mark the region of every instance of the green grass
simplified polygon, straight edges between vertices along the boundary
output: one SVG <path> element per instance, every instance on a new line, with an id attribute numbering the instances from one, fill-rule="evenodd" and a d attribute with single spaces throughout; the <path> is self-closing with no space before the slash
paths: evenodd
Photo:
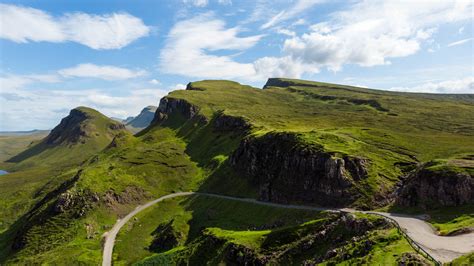
<path id="1" fill-rule="evenodd" d="M 456 169 L 470 169 L 474 152 L 474 103 L 466 96 L 413 94 L 378 91 L 347 86 L 292 80 L 289 88 L 273 87 L 262 90 L 227 81 L 203 81 L 190 84 L 195 90 L 177 91 L 170 93 L 169 98 L 182 99 L 198 107 L 209 123 L 203 123 L 198 116 L 188 120 L 178 112 L 170 113 L 167 121 L 150 127 L 135 136 L 122 131 L 118 134 L 110 131 L 110 120 L 92 110 L 81 108 L 90 117 L 83 126 L 87 132 L 99 132 L 83 144 L 71 145 L 40 146 L 28 150 L 20 156 L 23 160 L 6 168 L 17 172 L 0 177 L 0 230 L 10 229 L 0 236 L 0 262 L 60 264 L 73 260 L 79 263 L 96 264 L 100 262 L 101 250 L 101 235 L 111 227 L 119 216 L 129 212 L 138 204 L 177 191 L 197 190 L 238 196 L 257 197 L 257 187 L 249 179 L 239 175 L 230 165 L 229 158 L 244 137 L 261 137 L 273 132 L 289 132 L 297 136 L 299 144 L 305 147 L 318 147 L 336 156 L 348 155 L 365 157 L 370 160 L 369 177 L 355 184 L 363 197 L 355 206 L 372 207 L 376 202 L 372 198 L 390 193 L 404 169 L 397 166 L 398 162 L 409 163 L 424 162 L 436 160 L 446 162 Z M 194 256 L 191 262 L 200 260 L 188 247 L 200 248 L 207 241 L 201 230 L 208 227 L 207 234 L 224 239 L 226 244 L 235 243 L 259 250 L 267 239 L 292 239 L 305 236 L 307 228 L 318 228 L 320 221 L 304 225 L 305 220 L 316 219 L 313 214 L 224 201 L 195 197 L 185 200 L 170 200 L 144 211 L 121 232 L 115 250 L 115 259 L 120 263 L 127 264 L 138 261 L 152 254 L 147 248 L 152 240 L 151 232 L 161 223 L 175 219 L 173 224 L 186 238 L 185 247 L 178 247 L 153 257 L 165 263 L 171 263 Z M 49 222 L 39 224 L 26 232 L 29 242 L 19 253 L 9 253 L 8 246 L 16 229 L 12 225 L 22 219 L 32 206 L 75 174 L 79 168 L 83 172 L 70 190 L 97 195 L 102 200 L 80 217 L 45 216 Z M 369 257 L 352 261 L 379 264 L 392 263 L 397 259 L 392 255 L 410 251 L 402 238 L 392 231 L 383 230 L 371 236 L 377 244 Z M 439 218 L 432 214 L 434 224 L 446 232 L 472 224 L 472 210 L 459 208 L 452 211 L 452 217 L 442 210 Z M 222 114 L 241 117 L 253 125 L 249 132 L 223 132 L 215 129 L 213 123 L 216 116 Z M 265 224 L 280 224 L 281 220 L 287 228 L 251 230 Z M 48 240 L 44 250 L 34 253 L 43 240 Z M 221 246 L 215 248 L 209 258 L 220 259 L 212 254 L 222 251 Z M 301 262 L 306 255 L 294 258 L 294 262 Z M 115 197 L 112 202 L 106 202 L 105 197 Z M 323 242 L 321 253 L 328 243 Z M 383 253 L 391 254 L 384 260 Z"/>
<path id="2" fill-rule="evenodd" d="M 474 263 L 474 253 L 471 253 L 460 257 L 449 263 L 446 265 L 453 266 L 464 266 L 473 265 Z"/>
<path id="3" fill-rule="evenodd" d="M 137 265 L 196 264 L 219 265 L 228 264 L 228 248 L 232 245 L 243 251 L 244 247 L 257 257 L 268 256 L 270 265 L 300 265 L 305 261 L 310 261 L 317 257 L 324 256 L 330 249 L 337 248 L 340 255 L 324 261 L 321 265 L 352 265 L 356 264 L 387 265 L 395 265 L 404 253 L 416 254 L 407 241 L 393 228 L 376 228 L 360 235 L 353 232 L 344 227 L 339 226 L 334 229 L 326 229 L 325 225 L 334 221 L 337 217 L 322 213 L 318 215 L 320 219 L 282 226 L 273 229 L 251 230 L 224 229 L 217 227 L 207 227 L 197 236 L 183 245 L 164 252 L 152 255 L 137 263 Z M 312 234 L 319 232 L 324 229 L 330 240 L 339 237 L 339 242 L 327 241 L 305 242 L 312 238 Z M 357 219 L 368 219 L 374 222 L 380 221 L 380 217 L 362 216 Z M 310 248 L 302 248 L 303 243 L 312 243 Z M 372 243 L 370 247 L 366 248 L 366 242 Z M 359 236 L 358 240 L 353 240 L 355 236 Z M 121 264 L 128 264 L 122 260 Z M 343 253 L 348 255 L 342 257 Z"/>
<path id="4" fill-rule="evenodd" d="M 280 88 L 274 87 L 262 90 L 226 81 L 203 81 L 191 83 L 193 87 L 201 90 L 175 91 L 169 94 L 169 98 L 183 99 L 199 107 L 200 113 L 211 119 L 219 111 L 230 115 L 244 117 L 254 125 L 253 134 L 261 135 L 273 131 L 295 132 L 303 135 L 306 142 L 322 144 L 329 151 L 338 152 L 366 157 L 372 161 L 369 179 L 361 185 L 368 195 L 381 190 L 389 191 L 402 172 L 394 164 L 398 162 L 415 162 L 414 158 L 421 162 L 437 159 L 453 159 L 465 154 L 474 153 L 474 105 L 470 102 L 459 101 L 445 96 L 389 92 L 293 80 L 290 88 Z M 380 111 L 368 104 L 354 104 L 347 100 L 373 100 L 390 112 Z M 321 98 L 321 95 L 331 98 Z"/>
<path id="5" fill-rule="evenodd" d="M 199 237 L 203 228 L 214 228 L 208 233 L 219 234 L 230 233 L 229 237 L 235 239 L 237 243 L 246 243 L 251 246 L 255 246 L 253 240 L 258 235 L 246 230 L 267 225 L 289 226 L 325 215 L 313 211 L 291 210 L 264 206 L 230 200 L 201 196 L 194 196 L 190 198 L 167 200 L 138 214 L 136 219 L 130 222 L 120 231 L 114 251 L 114 256 L 120 264 L 127 264 L 133 263 L 153 254 L 148 248 L 153 238 L 151 234 L 158 225 L 172 220 L 186 237 L 187 244 Z M 242 240 L 242 233 L 246 240 Z M 258 232 L 270 232 L 264 230 Z"/>
<path id="6" fill-rule="evenodd" d="M 48 132 L 40 131 L 37 133 L 28 134 L 22 135 L 0 135 L 0 162 L 3 162 L 9 159 L 15 155 L 21 152 L 27 148 L 40 140 L 46 136 Z"/>

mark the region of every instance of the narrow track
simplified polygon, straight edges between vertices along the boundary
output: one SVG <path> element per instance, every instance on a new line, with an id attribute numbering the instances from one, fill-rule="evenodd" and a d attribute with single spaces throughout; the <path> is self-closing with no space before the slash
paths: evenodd
<path id="1" fill-rule="evenodd" d="M 423 250 L 436 260 L 443 263 L 451 261 L 458 257 L 468 253 L 474 252 L 474 232 L 472 233 L 455 236 L 439 236 L 430 225 L 421 219 L 416 217 L 391 213 L 375 212 L 362 212 L 380 215 L 396 223 L 415 244 L 423 248 Z M 121 228 L 134 216 L 140 212 L 153 205 L 166 199 L 194 195 L 213 197 L 250 203 L 280 208 L 340 212 L 357 212 L 356 210 L 344 208 L 342 209 L 315 207 L 298 205 L 289 205 L 258 201 L 254 199 L 233 197 L 229 196 L 208 193 L 194 192 L 179 192 L 166 195 L 142 205 L 137 206 L 134 210 L 121 219 L 119 219 L 110 231 L 106 233 L 105 238 L 106 238 L 103 253 L 103 266 L 108 266 L 112 265 L 113 249 L 116 237 Z"/>

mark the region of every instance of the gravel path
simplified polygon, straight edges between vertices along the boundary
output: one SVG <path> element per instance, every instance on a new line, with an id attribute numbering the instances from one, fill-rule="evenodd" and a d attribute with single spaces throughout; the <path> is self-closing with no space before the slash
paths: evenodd
<path id="1" fill-rule="evenodd" d="M 474 252 L 474 232 L 456 236 L 438 236 L 435 232 L 431 225 L 416 217 L 390 213 L 376 212 L 368 212 L 384 216 L 395 220 L 408 236 L 427 251 L 432 257 L 441 262 L 448 262 L 458 257 L 468 253 Z M 341 211 L 350 212 L 356 212 L 356 210 L 350 209 L 339 209 L 325 208 L 297 205 L 289 205 L 258 201 L 254 199 L 246 198 L 241 198 L 207 193 L 193 192 L 178 192 L 164 196 L 139 206 L 123 218 L 118 220 L 111 230 L 105 234 L 105 243 L 103 253 L 103 266 L 108 266 L 112 265 L 112 261 L 113 249 L 116 237 L 120 229 L 134 216 L 143 210 L 157 203 L 170 198 L 194 195 L 206 196 L 239 201 L 268 206 L 282 208 L 322 211 L 330 211 L 337 212 Z"/>

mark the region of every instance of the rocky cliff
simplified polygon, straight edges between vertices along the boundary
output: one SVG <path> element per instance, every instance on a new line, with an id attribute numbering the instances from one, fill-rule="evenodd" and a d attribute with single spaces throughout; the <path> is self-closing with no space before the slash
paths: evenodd
<path id="1" fill-rule="evenodd" d="M 216 115 L 213 121 L 213 125 L 216 130 L 223 131 L 235 131 L 240 132 L 250 130 L 251 126 L 251 124 L 243 117 L 227 115 L 222 112 Z"/>
<path id="2" fill-rule="evenodd" d="M 159 105 L 154 117 L 152 124 L 159 123 L 165 121 L 169 115 L 175 112 L 180 114 L 186 119 L 190 119 L 196 116 L 199 112 L 199 108 L 185 100 L 168 97 L 163 97 L 160 101 Z"/>
<path id="3" fill-rule="evenodd" d="M 367 177 L 367 171 L 368 161 L 364 159 L 345 155 L 338 158 L 334 154 L 327 152 L 320 146 L 302 144 L 297 135 L 290 133 L 269 133 L 261 137 L 245 138 L 236 151 L 232 154 L 230 161 L 233 168 L 250 178 L 258 187 L 260 200 L 285 203 L 296 202 L 316 203 L 328 206 L 338 206 L 348 204 L 355 201 L 359 197 L 353 183 Z"/>
<path id="4" fill-rule="evenodd" d="M 417 169 L 409 174 L 407 176 L 398 192 L 397 203 L 402 206 L 418 206 L 423 208 L 427 208 L 440 206 L 455 206 L 465 204 L 474 204 L 474 179 L 472 175 L 467 172 L 460 172 L 448 167 L 434 167 L 433 163 L 428 163 L 421 166 Z"/>

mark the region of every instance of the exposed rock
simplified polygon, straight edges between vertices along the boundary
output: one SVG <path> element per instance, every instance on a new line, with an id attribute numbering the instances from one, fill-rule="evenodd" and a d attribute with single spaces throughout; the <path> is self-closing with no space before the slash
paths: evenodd
<path id="1" fill-rule="evenodd" d="M 77 143 L 81 137 L 87 137 L 88 133 L 82 125 L 81 127 L 81 122 L 85 121 L 88 117 L 87 113 L 81 111 L 77 109 L 72 109 L 69 115 L 61 120 L 60 124 L 53 129 L 49 135 L 45 138 L 44 142 L 47 144 L 52 144 L 61 143 L 65 141 L 72 143 Z"/>
<path id="2" fill-rule="evenodd" d="M 361 179 L 366 178 L 368 161 L 361 158 L 346 156 L 339 158 L 330 153 L 325 152 L 321 147 L 302 144 L 294 133 L 269 133 L 261 137 L 244 139 L 230 158 L 231 165 L 237 170 L 249 177 L 259 186 L 259 200 L 285 203 L 294 202 L 313 202 L 326 205 L 336 206 L 353 202 L 358 196 L 354 189 L 353 182 Z"/>
<path id="3" fill-rule="evenodd" d="M 183 237 L 180 233 L 173 229 L 173 224 L 174 220 L 167 223 L 161 224 L 151 233 L 155 237 L 149 247 L 149 251 L 150 250 L 157 253 L 166 251 L 178 246 Z"/>
<path id="4" fill-rule="evenodd" d="M 67 191 L 69 192 L 62 193 L 58 198 L 55 205 L 54 206 L 54 211 L 58 213 L 62 213 L 64 212 L 72 206 L 74 205 L 75 197 L 72 192 Z"/>
<path id="5" fill-rule="evenodd" d="M 130 187 L 126 187 L 124 191 L 120 193 L 116 193 L 114 190 L 107 191 L 103 197 L 103 201 L 105 202 L 108 207 L 112 207 L 112 208 L 116 205 L 131 203 L 135 202 L 139 202 L 148 196 L 144 190 L 142 188 L 133 186 L 128 186 Z"/>
<path id="6" fill-rule="evenodd" d="M 241 245 L 233 244 L 235 243 L 230 243 L 227 247 L 224 252 L 225 256 L 225 260 L 228 264 L 233 265 L 256 265 L 254 266 L 262 265 L 266 265 L 266 260 L 263 258 L 259 258 L 258 253 L 253 250 Z"/>
<path id="7" fill-rule="evenodd" d="M 152 123 L 159 123 L 165 121 L 168 117 L 168 116 L 174 112 L 178 112 L 180 114 L 186 119 L 190 119 L 196 116 L 199 112 L 199 107 L 192 104 L 185 100 L 168 97 L 163 97 L 160 101 L 159 107 L 156 112 Z M 201 116 L 203 120 L 206 117 Z"/>
<path id="8" fill-rule="evenodd" d="M 423 266 L 432 265 L 426 261 L 426 259 L 415 253 L 410 253 L 406 252 L 408 253 L 403 253 L 397 260 L 398 265 L 401 266 Z"/>
<path id="9" fill-rule="evenodd" d="M 250 123 L 247 121 L 242 117 L 227 115 L 221 112 L 214 119 L 213 125 L 216 130 L 221 131 L 246 131 L 250 129 L 251 127 Z"/>
<path id="10" fill-rule="evenodd" d="M 452 171 L 447 168 L 443 170 L 435 170 L 428 168 L 433 164 L 429 163 L 419 167 L 418 169 L 410 173 L 404 181 L 402 187 L 398 190 L 397 203 L 402 206 L 418 206 L 423 208 L 427 208 L 439 206 L 456 206 L 464 204 L 474 204 L 474 179 L 468 172 L 456 172 Z"/>

